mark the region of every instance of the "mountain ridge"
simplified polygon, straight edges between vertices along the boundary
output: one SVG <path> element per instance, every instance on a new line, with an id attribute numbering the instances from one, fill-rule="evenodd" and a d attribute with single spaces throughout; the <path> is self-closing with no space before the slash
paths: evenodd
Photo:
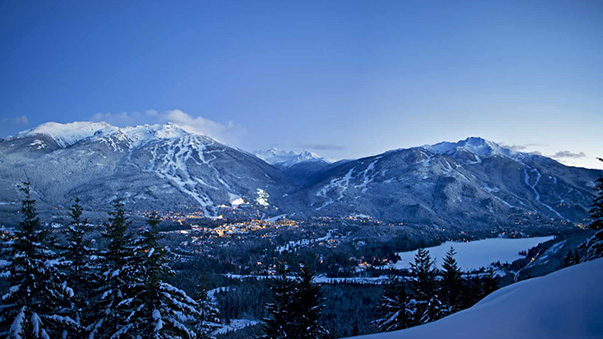
<path id="1" fill-rule="evenodd" d="M 0 170 L 3 186 L 0 190 L 0 201 L 10 203 L 18 201 L 17 184 L 24 176 L 13 169 L 22 169 L 39 188 L 41 201 L 51 205 L 70 203 L 67 196 L 77 194 L 93 208 L 101 208 L 118 196 L 126 199 L 133 209 L 199 209 L 205 217 L 213 218 L 242 209 L 247 210 L 248 216 L 283 215 L 304 219 L 319 217 L 344 217 L 360 214 L 388 222 L 418 223 L 435 228 L 503 228 L 511 224 L 532 225 L 543 221 L 560 226 L 585 223 L 592 193 L 592 183 L 602 171 L 570 167 L 544 156 L 514 151 L 482 138 L 472 137 L 456 142 L 447 142 L 389 151 L 373 156 L 331 163 L 312 153 L 300 153 L 271 150 L 270 164 L 253 153 L 224 145 L 207 136 L 190 132 L 172 124 L 117 127 L 101 122 L 77 122 L 68 124 L 47 123 L 0 141 Z"/>

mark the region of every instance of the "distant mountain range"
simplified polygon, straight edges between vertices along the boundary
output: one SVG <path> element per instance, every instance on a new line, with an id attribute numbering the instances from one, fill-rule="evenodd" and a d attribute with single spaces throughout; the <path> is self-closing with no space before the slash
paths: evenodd
<path id="1" fill-rule="evenodd" d="M 161 211 L 194 210 L 209 218 L 238 211 L 258 215 L 283 215 L 303 219 L 315 217 L 363 217 L 398 223 L 420 223 L 436 228 L 470 229 L 497 226 L 546 223 L 568 224 L 583 223 L 592 200 L 594 181 L 603 171 L 565 166 L 545 156 L 517 152 L 480 138 L 470 138 L 454 143 L 446 142 L 414 148 L 393 150 L 373 157 L 331 163 L 311 152 L 288 152 L 275 149 L 251 153 L 222 144 L 206 136 L 188 132 L 175 125 L 145 125 L 120 128 L 101 122 L 76 122 L 68 124 L 47 123 L 0 141 L 0 209 L 14 213 L 20 199 L 16 184 L 29 176 L 42 210 L 69 205 L 76 194 L 89 209 L 106 209 L 114 198 L 121 197 L 132 211 L 157 210 Z"/>

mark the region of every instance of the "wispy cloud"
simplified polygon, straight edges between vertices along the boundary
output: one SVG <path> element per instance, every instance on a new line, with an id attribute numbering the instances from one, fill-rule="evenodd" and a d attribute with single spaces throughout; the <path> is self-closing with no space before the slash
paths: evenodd
<path id="1" fill-rule="evenodd" d="M 171 110 L 163 112 L 159 112 L 155 110 L 150 110 L 143 112 L 102 113 L 97 113 L 92 116 L 92 121 L 104 121 L 113 125 L 120 126 L 128 126 L 144 124 L 162 124 L 170 122 L 175 124 L 190 132 L 207 135 L 222 142 L 236 144 L 240 136 L 245 131 L 243 127 L 232 122 L 229 122 L 225 124 L 198 116 L 194 116 L 180 110 Z"/>
<path id="2" fill-rule="evenodd" d="M 569 151 L 560 151 L 551 156 L 553 158 L 559 159 L 557 158 L 574 158 L 574 159 L 578 158 L 582 158 L 586 157 L 586 154 L 583 152 L 576 153 Z"/>
<path id="3" fill-rule="evenodd" d="M 10 124 L 18 126 L 25 126 L 29 125 L 28 117 L 25 115 L 19 115 L 11 118 L 5 118 L 0 120 L 0 123 L 5 124 Z"/>
<path id="4" fill-rule="evenodd" d="M 338 151 L 345 150 L 345 147 L 340 145 L 328 144 L 320 144 L 304 143 L 306 144 L 301 144 L 299 147 L 306 149 L 312 150 L 323 151 L 329 151 L 334 150 Z"/>
<path id="5" fill-rule="evenodd" d="M 529 149 L 533 149 L 535 147 L 540 146 L 542 145 L 534 143 L 524 144 L 513 144 L 509 145 L 502 142 L 498 144 L 501 146 L 517 152 L 525 151 Z"/>

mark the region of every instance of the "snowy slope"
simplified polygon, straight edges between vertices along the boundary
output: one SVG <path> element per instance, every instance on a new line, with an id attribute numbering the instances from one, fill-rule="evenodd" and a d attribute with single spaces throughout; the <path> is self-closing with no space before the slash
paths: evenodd
<path id="1" fill-rule="evenodd" d="M 97 122 L 77 121 L 79 122 L 65 123 L 48 122 L 31 129 L 17 133 L 17 138 L 33 137 L 40 136 L 47 136 L 54 140 L 60 147 L 66 148 L 86 139 L 97 141 L 115 138 L 127 141 L 130 147 L 135 147 L 159 139 L 171 139 L 178 138 L 193 134 L 176 125 L 170 123 L 164 124 L 128 126 L 121 128 L 111 125 L 105 122 Z"/>
<path id="2" fill-rule="evenodd" d="M 46 135 L 55 140 L 57 144 L 64 148 L 72 145 L 84 139 L 91 137 L 96 133 L 100 131 L 115 131 L 117 128 L 105 122 L 80 122 L 82 121 L 64 124 L 53 122 L 44 123 L 32 129 L 26 130 L 18 133 L 16 137 L 21 138 L 29 136 Z"/>
<path id="3" fill-rule="evenodd" d="M 262 213 L 289 214 L 301 219 L 324 216 L 337 218 L 360 214 L 384 221 L 411 223 L 440 230 L 457 228 L 462 230 L 499 231 L 511 227 L 539 227 L 556 230 L 571 227 L 573 223 L 584 223 L 592 201 L 593 181 L 603 172 L 565 166 L 549 158 L 517 152 L 480 138 L 470 138 L 454 143 L 446 142 L 435 145 L 395 150 L 367 158 L 329 163 L 312 152 L 287 152 L 274 149 L 254 155 L 219 143 L 207 136 L 193 133 L 173 124 L 117 127 L 101 122 L 75 122 L 70 124 L 47 123 L 0 141 L 0 203 L 15 204 L 21 197 L 15 185 L 29 175 L 39 195 L 39 201 L 55 205 L 65 205 L 77 193 L 91 209 L 105 206 L 117 196 L 123 196 L 131 208 L 143 210 L 202 209 L 208 217 L 219 217 L 222 209 L 259 209 Z"/>
<path id="4" fill-rule="evenodd" d="M 603 291 L 600 284 L 603 279 L 603 258 L 561 270 L 548 275 L 519 282 L 496 291 L 471 308 L 432 323 L 400 331 L 363 336 L 356 338 L 371 339 L 436 338 L 516 338 L 603 338 Z"/>
<path id="5" fill-rule="evenodd" d="M 322 162 L 326 163 L 326 160 L 313 152 L 307 151 L 298 152 L 281 150 L 276 148 L 271 148 L 273 149 L 261 151 L 263 150 L 255 151 L 255 155 L 261 159 L 272 165 L 275 165 L 281 168 L 289 168 L 297 164 L 304 162 Z"/>
<path id="6" fill-rule="evenodd" d="M 244 204 L 266 211 L 274 208 L 276 198 L 280 197 L 290 189 L 285 177 L 280 171 L 252 155 L 220 143 L 204 135 L 188 132 L 175 124 L 155 125 L 142 125 L 119 128 L 106 123 L 86 122 L 75 122 L 70 124 L 48 123 L 20 133 L 16 137 L 0 142 L 0 201 L 13 202 L 18 200 L 17 184 L 27 175 L 36 189 L 38 202 L 57 205 L 66 205 L 77 194 L 88 208 L 101 209 L 107 206 L 118 196 L 124 198 L 125 203 L 134 210 L 176 210 L 203 211 L 206 217 L 217 218 L 223 209 L 236 208 Z"/>
<path id="7" fill-rule="evenodd" d="M 480 229 L 513 225 L 550 225 L 555 228 L 563 228 L 569 222 L 584 223 L 592 200 L 594 180 L 603 173 L 599 171 L 565 166 L 554 160 L 543 156 L 512 151 L 493 142 L 478 138 L 469 138 L 455 143 L 446 142 L 435 145 L 389 151 L 379 155 L 330 165 L 316 174 L 314 180 L 296 194 L 295 199 L 289 199 L 283 209 L 311 215 L 326 216 L 343 216 L 356 213 L 387 221 L 425 224 L 447 229 L 472 227 Z M 301 206 L 296 202 L 303 202 L 306 206 Z"/>

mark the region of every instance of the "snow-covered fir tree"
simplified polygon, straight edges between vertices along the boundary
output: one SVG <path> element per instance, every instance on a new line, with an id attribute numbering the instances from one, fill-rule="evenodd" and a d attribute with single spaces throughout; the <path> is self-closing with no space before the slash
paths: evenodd
<path id="1" fill-rule="evenodd" d="M 308 268 L 304 266 L 301 267 L 295 291 L 294 304 L 293 312 L 296 316 L 297 332 L 292 338 L 323 338 L 328 335 L 328 331 L 320 325 L 319 320 L 322 311 L 324 307 L 322 295 L 320 290 L 320 286 L 313 281 L 314 276 Z"/>
<path id="2" fill-rule="evenodd" d="M 438 293 L 437 278 L 437 271 L 435 267 L 435 263 L 427 250 L 421 248 L 417 252 L 413 261 L 410 265 L 411 283 L 411 288 L 413 292 L 413 297 L 416 307 L 415 316 L 413 322 L 415 324 L 422 324 L 439 319 L 442 315 L 442 305 Z"/>
<path id="3" fill-rule="evenodd" d="M 198 286 L 196 294 L 194 298 L 198 305 L 199 315 L 191 321 L 193 329 L 197 335 L 197 338 L 212 338 L 211 333 L 218 329 L 220 326 L 220 314 L 218 309 L 212 302 L 209 297 L 206 289 L 202 286 Z"/>
<path id="4" fill-rule="evenodd" d="M 73 307 L 73 317 L 80 327 L 80 331 L 78 331 L 78 337 L 85 337 L 85 329 L 91 321 L 90 317 L 92 313 L 90 308 L 91 292 L 96 280 L 95 253 L 95 249 L 91 247 L 91 240 L 87 238 L 88 232 L 87 219 L 82 219 L 83 208 L 80 203 L 80 199 L 76 197 L 74 203 L 69 210 L 69 214 L 71 221 L 69 227 L 67 227 L 65 236 L 66 242 L 63 253 L 63 262 L 65 266 L 66 278 L 75 293 L 72 299 Z"/>
<path id="5" fill-rule="evenodd" d="M 268 318 L 264 319 L 265 324 L 263 328 L 264 335 L 259 338 L 267 339 L 289 338 L 288 333 L 293 325 L 294 320 L 290 310 L 294 301 L 295 295 L 295 281 L 288 279 L 285 268 L 279 268 L 280 276 L 273 281 L 271 287 L 274 302 L 266 304 L 266 309 L 269 314 Z"/>
<path id="6" fill-rule="evenodd" d="M 384 290 L 376 310 L 376 314 L 380 317 L 373 322 L 373 326 L 380 332 L 398 330 L 406 328 L 412 325 L 415 310 L 414 305 L 406 292 L 406 287 L 404 282 L 394 277 L 390 277 L 384 287 Z"/>
<path id="7" fill-rule="evenodd" d="M 102 252 L 101 265 L 98 286 L 95 291 L 96 298 L 93 306 L 95 320 L 89 328 L 89 339 L 126 338 L 126 334 L 131 330 L 133 325 L 126 320 L 132 311 L 127 301 L 135 283 L 134 266 L 134 247 L 132 236 L 127 232 L 130 222 L 127 217 L 122 202 L 118 198 L 113 205 L 114 210 L 110 212 L 109 222 L 101 234 L 107 241 L 107 248 Z"/>
<path id="8" fill-rule="evenodd" d="M 284 338 L 299 339 L 324 338 L 328 335 L 328 331 L 319 324 L 319 320 L 320 314 L 323 308 L 322 303 L 323 301 L 320 290 L 320 286 L 314 283 L 312 274 L 307 268 L 303 267 L 297 277 L 289 279 L 286 275 L 286 271 L 281 268 L 281 276 L 273 282 L 272 288 L 274 303 L 267 304 L 267 310 L 271 317 L 265 319 L 264 334 L 261 338 L 279 339 Z"/>
<path id="9" fill-rule="evenodd" d="M 133 273 L 136 279 L 131 295 L 125 302 L 132 310 L 127 319 L 131 327 L 127 332 L 132 333 L 132 337 L 143 339 L 161 339 L 194 338 L 200 337 L 210 334 L 197 326 L 206 310 L 183 291 L 165 282 L 166 278 L 174 273 L 168 265 L 166 249 L 158 243 L 162 237 L 159 233 L 157 227 L 160 221 L 154 212 L 147 221 L 148 226 L 136 243 L 136 268 Z"/>
<path id="10" fill-rule="evenodd" d="M 596 233 L 579 246 L 578 251 L 582 253 L 580 260 L 582 262 L 588 261 L 603 257 L 603 175 L 595 181 L 595 188 L 596 192 L 591 209 L 589 209 L 591 221 L 589 225 L 590 228 L 596 230 Z M 603 162 L 603 159 L 599 158 L 597 159 Z"/>
<path id="11" fill-rule="evenodd" d="M 595 196 L 594 201 L 590 210 L 589 209 L 591 221 L 589 227 L 593 229 L 598 231 L 603 229 L 603 176 L 597 179 L 595 183 L 595 188 L 596 192 Z"/>
<path id="12" fill-rule="evenodd" d="M 449 314 L 453 313 L 461 309 L 461 296 L 463 284 L 462 273 L 458 266 L 455 258 L 456 252 L 453 247 L 451 247 L 444 258 L 442 263 L 441 295 L 442 301 L 444 305 L 444 313 Z"/>
<path id="13" fill-rule="evenodd" d="M 46 233 L 40 230 L 40 222 L 35 207 L 35 201 L 31 195 L 31 186 L 30 182 L 25 182 L 20 189 L 25 195 L 21 208 L 22 220 L 10 244 L 10 262 L 4 269 L 3 275 L 8 277 L 10 289 L 2 298 L 0 310 L 0 332 L 3 337 L 14 339 L 31 339 L 68 338 L 77 328 L 76 322 L 68 316 L 71 311 L 69 298 L 74 294 L 67 285 L 58 267 L 59 262 L 54 252 L 50 250 L 46 242 Z"/>

